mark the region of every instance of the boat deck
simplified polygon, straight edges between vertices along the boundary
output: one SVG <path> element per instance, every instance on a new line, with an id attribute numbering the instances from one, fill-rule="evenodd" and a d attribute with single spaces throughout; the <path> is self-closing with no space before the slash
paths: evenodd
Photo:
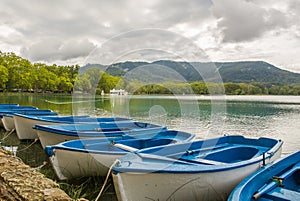
<path id="1" fill-rule="evenodd" d="M 248 145 L 248 146 L 236 144 L 222 144 L 220 145 L 210 149 L 188 150 L 185 154 L 180 157 L 180 160 L 188 161 L 196 163 L 212 165 L 223 165 L 229 163 L 234 163 L 246 160 L 248 160 L 257 156 L 258 156 L 267 151 L 267 147 L 260 147 Z"/>
<path id="2" fill-rule="evenodd" d="M 276 187 L 276 188 L 269 192 L 259 199 L 257 200 L 260 201 L 271 201 L 275 200 L 278 201 L 295 200 L 295 198 L 299 198 L 300 196 L 300 192 L 298 192 L 291 190 L 279 187 Z"/>

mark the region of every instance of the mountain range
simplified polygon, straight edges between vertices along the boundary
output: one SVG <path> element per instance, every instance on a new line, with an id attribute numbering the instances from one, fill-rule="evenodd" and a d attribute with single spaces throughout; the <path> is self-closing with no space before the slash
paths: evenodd
<path id="1" fill-rule="evenodd" d="M 166 82 L 192 82 L 196 81 L 217 82 L 228 82 L 243 83 L 258 82 L 280 84 L 284 85 L 289 84 L 300 84 L 300 74 L 284 70 L 281 69 L 273 65 L 263 61 L 251 61 L 229 62 L 182 62 L 167 60 L 161 60 L 148 63 L 150 62 L 134 62 L 130 61 L 117 63 L 107 66 L 99 64 L 88 64 L 80 69 L 84 71 L 90 68 L 95 67 L 100 69 L 111 75 L 118 76 L 123 76 L 127 81 L 137 80 L 145 82 L 159 83 Z"/>

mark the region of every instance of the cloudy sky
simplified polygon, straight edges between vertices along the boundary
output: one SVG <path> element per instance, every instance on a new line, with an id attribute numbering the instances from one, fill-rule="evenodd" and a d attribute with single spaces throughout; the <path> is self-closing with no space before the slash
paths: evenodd
<path id="1" fill-rule="evenodd" d="M 263 60 L 284 69 L 300 72 L 300 0 L 177 0 L 153 0 L 149 1 L 133 0 L 47 0 L 28 0 L 24 1 L 14 0 L 0 0 L 0 50 L 4 52 L 13 52 L 34 62 L 41 62 L 63 64 L 83 64 L 95 50 L 105 46 L 110 46 L 110 51 L 115 52 L 116 61 L 128 58 L 135 60 L 142 60 L 141 54 L 134 59 L 136 50 L 129 50 L 136 44 L 140 44 L 134 48 L 154 49 L 178 42 L 178 38 L 191 42 L 195 45 L 213 61 Z M 152 51 L 151 60 L 163 59 L 164 53 L 178 55 L 175 47 L 167 49 Z M 121 45 L 126 46 L 126 51 L 118 52 Z M 130 54 L 130 57 L 124 57 L 124 54 Z M 155 53 L 161 56 L 156 58 Z M 191 54 L 187 50 L 186 55 Z"/>

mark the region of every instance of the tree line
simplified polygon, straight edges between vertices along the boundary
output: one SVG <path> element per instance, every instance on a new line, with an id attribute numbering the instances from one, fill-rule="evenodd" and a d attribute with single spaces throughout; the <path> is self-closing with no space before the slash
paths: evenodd
<path id="1" fill-rule="evenodd" d="M 13 53 L 4 53 L 0 52 L 0 77 L 1 81 L 0 86 L 1 91 L 25 91 L 44 92 L 48 91 L 55 92 L 61 91 L 62 92 L 71 92 L 78 73 L 79 66 L 77 65 L 66 66 L 52 65 L 48 65 L 41 63 L 32 63 L 26 59 L 20 57 Z"/>
<path id="2" fill-rule="evenodd" d="M 20 57 L 13 53 L 2 53 L 0 50 L 0 90 L 4 92 L 20 91 L 41 92 L 47 92 L 70 93 L 77 91 L 89 93 L 101 94 L 101 92 L 107 93 L 114 88 L 122 88 L 132 94 L 193 94 L 206 95 L 210 94 L 247 95 L 300 95 L 300 85 L 283 85 L 276 83 L 235 83 L 229 82 L 220 84 L 216 83 L 195 82 L 185 83 L 180 83 L 170 82 L 150 84 L 141 82 L 138 80 L 133 80 L 129 81 L 125 80 L 120 76 L 113 76 L 108 74 L 97 68 L 90 68 L 80 74 L 79 69 L 79 65 L 75 65 L 63 66 L 54 64 L 48 65 L 41 63 L 32 63 L 28 60 Z"/>
<path id="3" fill-rule="evenodd" d="M 291 86 L 266 83 L 234 83 L 230 82 L 222 84 L 211 83 L 199 82 L 194 82 L 190 83 L 166 83 L 158 85 L 156 84 L 152 84 L 144 85 L 134 92 L 136 94 L 190 94 L 207 95 L 211 94 L 212 95 L 224 94 L 229 95 L 300 95 L 300 85 L 295 85 Z"/>

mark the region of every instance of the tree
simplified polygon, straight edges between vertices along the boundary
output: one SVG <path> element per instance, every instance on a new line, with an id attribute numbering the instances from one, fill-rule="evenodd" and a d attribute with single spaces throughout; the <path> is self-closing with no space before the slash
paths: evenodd
<path id="1" fill-rule="evenodd" d="M 2 65 L 0 65 L 0 80 L 1 80 L 0 84 L 0 88 L 4 91 L 6 88 L 6 83 L 8 80 L 8 75 L 9 73 L 7 68 Z"/>
<path id="2" fill-rule="evenodd" d="M 58 79 L 58 90 L 62 92 L 71 92 L 73 87 L 73 85 L 71 80 L 64 72 Z"/>
<path id="3" fill-rule="evenodd" d="M 121 88 L 125 87 L 123 86 L 124 82 L 122 78 L 117 76 L 112 76 L 105 73 L 103 73 L 99 82 L 98 87 L 101 90 L 99 91 L 104 90 L 105 93 L 109 93 L 110 90 L 116 88 L 116 87 Z"/>
<path id="4" fill-rule="evenodd" d="M 280 90 L 280 87 L 275 85 L 272 85 L 269 89 L 269 94 L 272 95 L 278 95 Z"/>
<path id="5" fill-rule="evenodd" d="M 74 84 L 74 91 L 80 91 L 84 93 L 87 93 L 91 91 L 92 89 L 92 85 L 89 79 L 88 74 L 84 73 L 85 74 L 79 75 Z"/>
<path id="6" fill-rule="evenodd" d="M 208 89 L 205 83 L 203 82 L 194 82 L 189 85 L 192 87 L 192 88 L 195 94 L 204 94 L 202 95 L 208 94 Z"/>
<path id="7" fill-rule="evenodd" d="M 289 87 L 290 86 L 284 85 L 286 86 L 282 86 L 279 91 L 279 95 L 287 95 L 292 94 L 292 92 Z"/>

